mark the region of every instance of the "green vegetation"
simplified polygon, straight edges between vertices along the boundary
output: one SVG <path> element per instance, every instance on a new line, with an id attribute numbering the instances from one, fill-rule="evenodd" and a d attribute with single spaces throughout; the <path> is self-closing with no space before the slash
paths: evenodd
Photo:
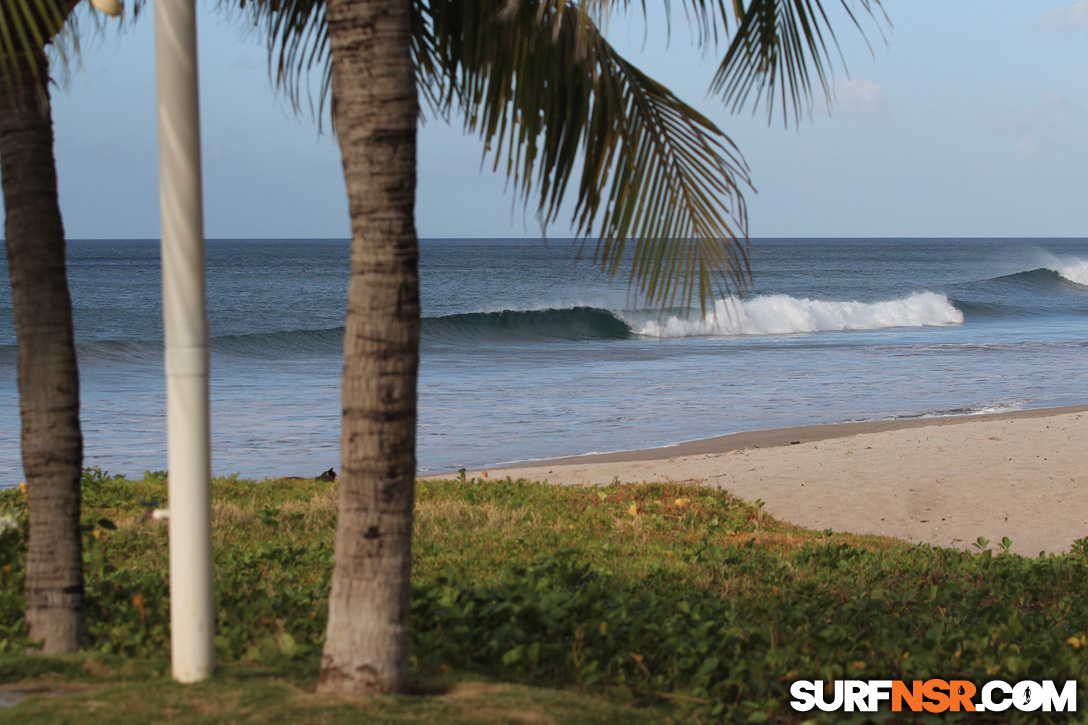
<path id="1" fill-rule="evenodd" d="M 780 522 L 723 492 L 682 484 L 565 488 L 520 481 L 459 480 L 419 483 L 416 504 L 415 577 L 412 594 L 412 662 L 421 688 L 438 694 L 361 702 L 313 697 L 325 624 L 337 505 L 335 482 L 217 479 L 214 484 L 219 673 L 213 682 L 186 688 L 168 681 L 167 527 L 149 517 L 150 508 L 167 505 L 165 476 L 152 473 L 135 482 L 90 469 L 84 478 L 89 653 L 67 658 L 27 657 L 22 592 L 27 527 L 25 497 L 16 489 L 0 495 L 0 605 L 0 689 L 28 691 L 61 685 L 78 690 L 65 697 L 34 696 L 0 715 L 30 722 L 147 721 L 152 712 L 171 722 L 244 721 L 335 722 L 361 712 L 378 722 L 459 722 L 801 721 L 789 708 L 788 686 L 794 679 L 1056 679 L 1079 677 L 1083 694 L 1088 674 L 1088 558 L 1083 545 L 1073 554 L 1028 559 L 1001 551 L 959 552 L 879 538 L 803 530 Z"/>

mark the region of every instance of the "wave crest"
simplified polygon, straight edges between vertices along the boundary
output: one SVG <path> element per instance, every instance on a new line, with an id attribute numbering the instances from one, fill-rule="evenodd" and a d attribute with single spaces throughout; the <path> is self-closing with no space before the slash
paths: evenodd
<path id="1" fill-rule="evenodd" d="M 644 310 L 620 312 L 587 306 L 458 314 L 422 319 L 422 336 L 424 344 L 457 345 L 474 342 L 502 342 L 622 340 L 638 336 L 660 338 L 768 335 L 962 324 L 964 316 L 944 295 L 924 291 L 901 299 L 871 303 L 826 301 L 796 298 L 786 295 L 771 295 L 742 300 L 718 300 L 712 313 L 702 320 L 689 314 L 671 316 L 662 321 L 654 312 Z M 212 353 L 262 359 L 338 355 L 342 353 L 344 327 L 324 329 L 291 330 L 217 336 L 209 340 Z M 120 362 L 161 364 L 163 349 L 161 340 L 105 340 L 77 344 L 80 363 Z M 0 366 L 15 366 L 16 345 L 0 345 Z"/>
<path id="2" fill-rule="evenodd" d="M 922 292 L 900 299 L 869 303 L 800 299 L 785 295 L 768 295 L 740 301 L 732 298 L 717 301 L 713 313 L 702 319 L 694 320 L 672 316 L 663 322 L 647 321 L 638 328 L 638 334 L 651 337 L 745 336 L 934 326 L 963 324 L 963 314 L 943 295 L 931 292 Z"/>
<path id="3" fill-rule="evenodd" d="M 1061 259 L 1056 259 L 1049 268 L 1065 279 L 1080 285 L 1088 286 L 1088 260 L 1073 258 L 1065 258 Z"/>
<path id="4" fill-rule="evenodd" d="M 422 320 L 423 339 L 430 342 L 462 343 L 467 339 L 504 341 L 555 340 L 574 341 L 578 340 L 625 339 L 632 335 L 632 328 L 612 311 L 591 307 L 579 306 L 565 309 L 552 308 L 536 310 L 509 310 L 456 314 Z"/>

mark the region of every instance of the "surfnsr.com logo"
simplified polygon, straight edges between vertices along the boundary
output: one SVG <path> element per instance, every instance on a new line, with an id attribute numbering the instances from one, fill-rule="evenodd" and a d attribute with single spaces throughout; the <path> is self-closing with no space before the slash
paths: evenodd
<path id="1" fill-rule="evenodd" d="M 827 683 L 821 680 L 797 680 L 790 686 L 791 707 L 797 712 L 808 712 L 816 708 L 822 711 L 875 712 L 887 702 L 892 712 L 1002 712 L 1012 708 L 1024 712 L 1077 712 L 1076 681 L 1023 681 L 1012 683 L 997 680 L 988 682 L 979 687 L 970 681 L 930 679 L 907 682 L 899 680 L 837 680 Z"/>

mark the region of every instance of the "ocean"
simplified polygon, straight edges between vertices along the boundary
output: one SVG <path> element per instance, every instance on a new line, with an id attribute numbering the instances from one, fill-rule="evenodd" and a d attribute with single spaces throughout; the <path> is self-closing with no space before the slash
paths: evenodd
<path id="1" fill-rule="evenodd" d="M 967 414 L 1088 403 L 1088 239 L 760 239 L 751 241 L 752 288 L 742 300 L 718 300 L 708 319 L 692 311 L 662 312 L 641 307 L 623 275 L 611 281 L 571 240 L 431 240 L 421 241 L 423 325 L 418 452 L 420 474 L 579 454 L 655 447 L 736 432 L 809 424 Z M 349 251 L 345 240 L 212 240 L 207 243 L 208 305 L 212 344 L 213 473 L 248 477 L 315 475 L 339 464 L 339 390 Z M 157 241 L 73 240 L 67 251 L 81 379 L 85 465 L 131 476 L 166 468 L 160 274 Z M 5 259 L 0 268 L 0 486 L 17 485 L 22 478 L 10 284 Z"/>

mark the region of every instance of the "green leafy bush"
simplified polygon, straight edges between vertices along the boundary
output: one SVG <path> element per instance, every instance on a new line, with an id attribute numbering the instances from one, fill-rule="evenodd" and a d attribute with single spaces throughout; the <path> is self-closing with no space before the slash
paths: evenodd
<path id="1" fill-rule="evenodd" d="M 516 481 L 464 480 L 420 483 L 417 493 L 415 573 L 411 602 L 413 664 L 422 679 L 460 672 L 531 684 L 580 687 L 628 702 L 682 708 L 682 718 L 794 721 L 787 690 L 795 679 L 1033 679 L 1088 678 L 1088 599 L 1082 595 L 1088 564 L 1084 545 L 1065 555 L 1030 559 L 1008 553 L 1008 541 L 993 551 L 955 551 L 872 537 L 807 531 L 783 524 L 724 492 L 678 484 L 566 488 Z M 244 481 L 232 476 L 213 484 L 218 655 L 225 661 L 296 662 L 316 669 L 326 623 L 337 501 L 336 484 L 311 481 Z M 92 470 L 85 477 L 84 529 L 89 648 L 116 656 L 163 659 L 169 652 L 169 616 L 166 526 L 148 516 L 151 506 L 166 506 L 166 476 L 154 473 L 134 482 Z M 0 653 L 27 648 L 22 598 L 26 540 L 26 498 L 18 491 L 0 492 Z"/>

